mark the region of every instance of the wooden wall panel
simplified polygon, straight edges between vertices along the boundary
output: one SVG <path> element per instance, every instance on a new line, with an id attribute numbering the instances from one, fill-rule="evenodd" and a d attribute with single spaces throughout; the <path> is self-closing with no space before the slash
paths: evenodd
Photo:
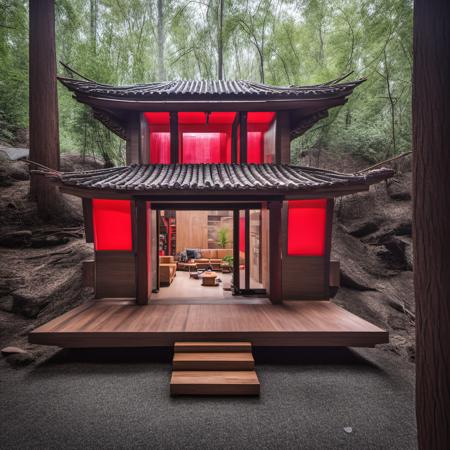
<path id="1" fill-rule="evenodd" d="M 87 260 L 82 262 L 82 283 L 84 287 L 95 287 L 95 261 L 91 260 Z"/>
<path id="2" fill-rule="evenodd" d="M 208 248 L 208 211 L 181 211 L 177 210 L 176 213 L 177 235 L 176 240 L 176 253 L 180 252 L 187 248 L 197 248 L 204 249 Z"/>
<path id="3" fill-rule="evenodd" d="M 95 286 L 95 298 L 135 298 L 136 293 L 135 286 L 135 264 L 133 252 L 125 251 L 95 251 L 95 277 L 96 281 Z"/>
<path id="4" fill-rule="evenodd" d="M 323 257 L 297 256 L 283 257 L 283 273 L 282 277 L 283 283 L 283 298 L 286 300 L 323 300 L 328 298 L 328 288 L 324 287 L 328 285 L 328 280 L 325 276 L 325 266 Z"/>
<path id="5" fill-rule="evenodd" d="M 290 128 L 289 113 L 286 111 L 280 111 L 277 113 L 276 126 L 276 164 L 289 164 L 291 159 L 290 156 Z"/>

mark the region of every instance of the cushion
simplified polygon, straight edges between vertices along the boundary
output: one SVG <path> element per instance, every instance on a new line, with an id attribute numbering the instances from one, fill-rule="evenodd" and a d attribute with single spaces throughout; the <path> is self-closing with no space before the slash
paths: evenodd
<path id="1" fill-rule="evenodd" d="M 203 258 L 209 258 L 207 259 L 213 258 L 217 258 L 217 254 L 216 249 L 201 249 L 201 253 Z"/>
<path id="2" fill-rule="evenodd" d="M 186 254 L 188 259 L 194 259 L 196 258 L 197 250 L 195 249 L 186 249 Z"/>

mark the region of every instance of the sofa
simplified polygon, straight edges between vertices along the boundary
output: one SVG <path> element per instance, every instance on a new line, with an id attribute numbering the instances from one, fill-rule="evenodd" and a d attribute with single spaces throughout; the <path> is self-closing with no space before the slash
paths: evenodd
<path id="1" fill-rule="evenodd" d="M 211 266 L 212 270 L 216 271 L 220 271 L 224 263 L 223 258 L 226 256 L 233 256 L 233 249 L 218 249 L 198 249 L 198 253 L 202 256 L 198 258 L 189 259 L 189 263 L 195 263 L 198 269 L 204 270 L 209 268 Z M 185 264 L 182 262 L 178 262 L 178 270 L 186 270 Z"/>
<path id="2" fill-rule="evenodd" d="M 159 282 L 160 286 L 169 286 L 172 282 L 176 275 L 177 265 L 175 261 L 173 256 L 159 256 Z"/>

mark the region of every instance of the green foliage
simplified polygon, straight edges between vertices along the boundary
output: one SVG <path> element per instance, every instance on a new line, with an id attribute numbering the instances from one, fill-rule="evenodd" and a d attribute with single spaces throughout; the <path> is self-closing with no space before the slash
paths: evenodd
<path id="1" fill-rule="evenodd" d="M 231 266 L 233 266 L 234 259 L 232 255 L 227 255 L 223 257 L 223 261 L 227 263 Z"/>
<path id="2" fill-rule="evenodd" d="M 331 111 L 329 117 L 319 122 L 303 136 L 293 142 L 292 151 L 294 161 L 302 150 L 314 148 L 334 152 L 350 152 L 374 161 L 411 149 L 411 131 L 412 0 L 265 0 L 241 2 L 229 0 L 184 1 L 178 0 L 56 0 L 57 57 L 89 78 L 105 83 L 126 84 L 156 81 L 163 73 L 168 79 L 185 78 L 217 78 L 219 56 L 222 51 L 224 78 L 254 80 L 276 85 L 291 84 L 300 85 L 321 83 L 353 71 L 349 79 L 367 77 L 367 81 L 357 88 L 347 104 Z M 0 138 L 10 139 L 16 128 L 27 125 L 28 29 L 28 2 L 21 0 L 0 0 L 0 120 L 8 126 L 1 126 Z M 93 119 L 88 108 L 75 102 L 65 88 L 59 87 L 59 101 L 61 149 L 101 156 L 106 162 L 123 163 L 124 143 Z M 157 50 L 159 41 L 163 43 L 163 52 Z M 59 73 L 68 76 L 67 72 L 60 66 Z M 219 19 L 222 4 L 224 20 Z M 158 2 L 162 8 L 162 17 L 158 12 Z"/>
<path id="3" fill-rule="evenodd" d="M 226 248 L 226 247 L 230 241 L 229 242 L 229 237 L 228 235 L 229 231 L 228 229 L 224 227 L 225 228 L 220 228 L 218 231 L 218 239 L 217 244 L 218 244 L 220 248 Z"/>
<path id="4" fill-rule="evenodd" d="M 27 38 L 28 20 L 27 1 L 9 1 L 1 0 L 0 5 L 0 122 L 0 140 L 13 141 L 14 134 L 17 128 L 26 127 L 28 119 L 28 43 Z"/>

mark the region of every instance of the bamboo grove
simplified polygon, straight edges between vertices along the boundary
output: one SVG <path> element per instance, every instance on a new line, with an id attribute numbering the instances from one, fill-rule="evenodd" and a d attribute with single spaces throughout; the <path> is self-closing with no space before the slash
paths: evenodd
<path id="1" fill-rule="evenodd" d="M 56 0 L 56 29 L 58 58 L 89 78 L 103 83 L 128 84 L 174 79 L 244 79 L 278 85 L 304 85 L 325 82 L 351 72 L 350 78 L 367 77 L 367 82 L 357 89 L 348 104 L 331 112 L 330 116 L 292 144 L 293 162 L 297 160 L 299 153 L 309 149 L 352 153 L 373 162 L 410 150 L 411 132 L 412 1 L 406 0 L 253 0 L 242 1 L 218 0 Z M 19 130 L 27 127 L 28 62 L 28 2 L 19 0 L 0 0 L 0 140 L 13 143 Z M 60 136 L 62 150 L 101 157 L 108 164 L 123 163 L 124 143 L 92 118 L 87 108 L 74 103 L 65 89 L 59 89 Z M 60 74 L 66 74 L 64 67 L 60 65 Z"/>

